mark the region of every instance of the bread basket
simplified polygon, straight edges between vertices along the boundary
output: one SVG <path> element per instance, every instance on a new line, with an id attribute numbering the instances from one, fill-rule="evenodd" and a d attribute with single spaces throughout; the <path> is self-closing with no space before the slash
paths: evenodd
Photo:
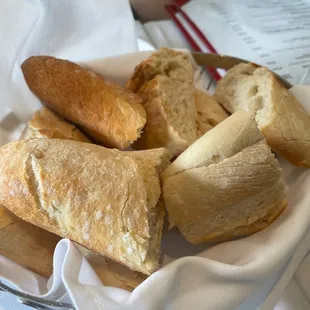
<path id="1" fill-rule="evenodd" d="M 0 290 L 9 294 L 14 294 L 19 302 L 35 309 L 45 309 L 49 310 L 56 309 L 75 309 L 75 307 L 69 303 L 57 302 L 45 299 L 32 296 L 21 292 L 8 286 L 0 280 Z M 228 69 L 239 63 L 248 62 L 248 61 L 241 59 L 228 56 L 212 54 L 203 53 L 199 53 L 193 52 L 192 55 L 198 65 L 204 67 L 210 67 L 218 69 Z M 276 75 L 277 77 L 286 88 L 290 88 L 292 85 L 287 81 L 280 76 Z"/>

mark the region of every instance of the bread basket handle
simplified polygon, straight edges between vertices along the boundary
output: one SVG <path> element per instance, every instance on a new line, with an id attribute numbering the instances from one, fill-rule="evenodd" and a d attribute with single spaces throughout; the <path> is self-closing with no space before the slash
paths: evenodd
<path id="1" fill-rule="evenodd" d="M 73 305 L 66 303 L 59 302 L 47 300 L 42 298 L 32 296 L 28 294 L 23 293 L 10 287 L 5 284 L 0 280 L 0 291 L 6 292 L 12 294 L 16 296 L 18 301 L 19 302 L 35 309 L 52 310 L 75 310 L 75 308 Z"/>

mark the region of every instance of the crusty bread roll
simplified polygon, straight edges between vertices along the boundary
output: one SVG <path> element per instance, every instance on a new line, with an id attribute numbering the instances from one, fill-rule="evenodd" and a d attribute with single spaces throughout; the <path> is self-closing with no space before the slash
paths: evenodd
<path id="1" fill-rule="evenodd" d="M 195 104 L 197 112 L 198 124 L 198 128 L 201 134 L 205 133 L 213 128 L 229 116 L 229 115 L 217 101 L 211 96 L 207 93 L 203 91 L 199 90 L 195 90 Z"/>
<path id="2" fill-rule="evenodd" d="M 216 242 L 229 240 L 235 237 L 250 234 L 262 229 L 272 222 L 283 210 L 286 206 L 284 182 L 281 178 L 281 171 L 277 161 L 271 152 L 257 126 L 252 114 L 240 110 L 222 122 L 199 139 L 175 160 L 163 173 L 163 187 L 165 204 L 173 223 L 177 225 L 181 232 L 190 243 L 197 243 L 208 241 Z"/>
<path id="3" fill-rule="evenodd" d="M 226 76 L 217 85 L 215 93 L 215 98 L 219 102 L 231 113 L 241 109 L 256 112 L 256 119 L 259 128 L 265 137 L 269 146 L 277 153 L 285 158 L 295 165 L 305 167 L 310 167 L 310 118 L 296 98 L 282 85 L 278 81 L 272 72 L 265 68 L 259 68 L 252 64 L 239 64 L 227 72 Z"/>
<path id="4" fill-rule="evenodd" d="M 28 269 L 48 278 L 53 273 L 53 256 L 55 247 L 60 239 L 60 237 L 32 224 L 25 221 L 14 215 L 11 211 L 0 205 L 0 240 L 1 238 L 0 254 L 27 268 Z M 136 272 L 132 271 L 128 268 L 109 259 L 97 253 L 92 252 L 76 243 L 76 245 L 92 266 L 98 276 L 105 285 L 121 288 L 131 291 L 144 280 L 146 276 Z M 35 119 L 39 118 L 41 126 L 38 127 L 33 123 L 34 128 L 33 135 L 25 135 L 29 138 L 35 138 L 36 136 L 44 138 L 50 137 L 50 132 L 54 137 L 54 132 L 60 135 L 64 133 L 68 136 L 70 135 L 70 130 L 64 130 L 57 133 L 57 129 L 63 129 L 59 125 L 58 121 L 54 124 L 54 116 L 58 120 L 59 116 L 50 111 L 46 114 L 47 108 L 43 108 L 35 114 L 40 112 Z M 151 151 L 140 152 L 136 156 L 147 156 L 150 161 L 156 161 L 158 149 Z M 53 115 L 52 120 L 48 117 L 49 122 L 46 122 L 46 116 L 50 116 L 49 112 Z M 71 124 L 65 123 L 64 128 L 72 128 Z M 48 128 L 47 134 L 42 132 L 42 128 Z M 72 134 L 73 139 L 79 138 L 77 134 Z M 46 112 L 42 113 L 43 109 Z"/>
<path id="5" fill-rule="evenodd" d="M 50 277 L 53 270 L 53 254 L 56 245 L 60 239 L 60 237 L 53 234 L 40 228 L 30 224 L 20 219 L 7 209 L 0 205 L 0 240 L 1 238 L 0 254 L 29 269 L 45 277 Z"/>
<path id="6" fill-rule="evenodd" d="M 140 63 L 135 69 L 133 74 L 128 81 L 126 85 L 127 88 L 136 93 L 142 88 L 144 84 L 150 81 L 158 75 L 167 76 L 175 80 L 188 81 L 189 83 L 193 83 L 193 68 L 187 55 L 181 52 L 172 49 L 166 48 L 161 48 L 154 53 L 148 58 Z"/>
<path id="7" fill-rule="evenodd" d="M 143 131 L 141 138 L 134 144 L 134 148 L 141 149 L 147 149 L 159 147 L 166 147 L 173 156 L 177 156 L 198 138 L 197 121 L 197 115 L 195 105 L 193 79 L 193 69 L 188 56 L 183 53 L 166 48 L 162 48 L 140 64 L 127 84 L 127 88 L 143 97 L 145 110 L 147 115 L 147 123 Z"/>
<path id="8" fill-rule="evenodd" d="M 158 174 L 167 164 L 170 156 L 164 148 L 141 153 L 135 152 L 121 152 L 117 150 L 111 150 L 92 144 L 66 140 L 54 139 L 30 139 L 10 143 L 0 148 L 0 204 L 4 206 L 22 219 L 58 235 L 69 238 L 81 244 L 91 250 L 97 252 L 134 270 L 147 274 L 154 272 L 159 266 L 158 262 L 164 211 L 162 205 L 161 192 Z"/>
<path id="9" fill-rule="evenodd" d="M 128 291 L 132 291 L 149 276 L 132 270 L 127 267 L 109 259 L 97 253 L 90 251 L 84 247 L 76 243 L 74 244 L 91 265 L 102 282 L 106 286 L 110 286 L 124 289 Z"/>
<path id="10" fill-rule="evenodd" d="M 7 209 L 0 205 L 0 240 L 1 238 L 0 254 L 8 258 L 34 272 L 47 278 L 51 276 L 53 272 L 53 256 L 56 244 L 60 241 L 60 237 L 45 230 L 20 219 Z M 106 258 L 100 254 L 92 252 L 81 246 L 76 244 L 82 253 L 94 269 L 97 275 L 106 286 L 111 286 L 125 289 L 131 291 L 143 281 L 146 276 L 133 271 L 126 267 Z"/>
<path id="11" fill-rule="evenodd" d="M 35 56 L 27 59 L 22 65 L 22 70 L 26 81 L 29 87 L 35 95 L 52 109 L 62 116 L 76 124 L 80 127 L 95 140 L 107 146 L 123 149 L 127 147 L 139 137 L 146 120 L 145 110 L 141 104 L 141 98 L 113 83 L 106 80 L 101 76 L 76 64 L 69 61 L 46 56 Z"/>
<path id="12" fill-rule="evenodd" d="M 25 129 L 22 134 L 21 139 L 44 138 L 54 138 L 72 140 L 84 142 L 90 142 L 90 140 L 75 126 L 66 121 L 60 116 L 56 114 L 46 107 L 42 107 L 42 108 L 34 113 L 32 117 L 29 121 Z"/>

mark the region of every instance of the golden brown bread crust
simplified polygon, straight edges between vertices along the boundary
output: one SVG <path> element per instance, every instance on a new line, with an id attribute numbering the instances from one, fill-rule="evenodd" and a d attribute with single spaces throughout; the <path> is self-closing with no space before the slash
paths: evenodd
<path id="1" fill-rule="evenodd" d="M 170 71 L 178 67 L 183 61 L 188 62 L 188 57 L 186 54 L 167 48 L 160 48 L 157 52 L 153 53 L 150 57 L 143 61 L 136 67 L 134 72 L 126 84 L 126 88 L 129 89 L 135 93 L 138 93 L 141 87 L 146 83 L 151 80 L 158 75 L 164 75 L 169 76 Z M 193 83 L 193 76 L 191 81 Z"/>
<path id="2" fill-rule="evenodd" d="M 226 232 L 219 235 L 216 234 L 212 235 L 212 234 L 196 240 L 195 244 L 196 243 L 210 242 L 211 243 L 219 243 L 228 241 L 234 238 L 247 236 L 255 233 L 265 228 L 271 224 L 276 218 L 280 216 L 287 206 L 287 202 L 282 200 L 278 202 L 274 202 L 272 207 L 272 211 L 263 217 L 258 219 L 250 225 L 245 225 L 238 227 L 234 228 L 233 237 L 232 236 L 231 232 Z"/>
<path id="3" fill-rule="evenodd" d="M 166 158 L 166 150 L 159 151 L 153 166 L 145 158 L 146 166 L 150 171 L 146 172 L 142 169 L 143 165 L 141 159 L 137 159 L 138 155 L 106 149 L 92 144 L 55 139 L 31 139 L 10 143 L 0 148 L 0 203 L 22 219 L 56 234 L 69 238 L 83 245 L 91 250 L 102 254 L 135 270 L 148 274 L 154 272 L 158 267 L 158 240 L 160 240 L 164 211 L 160 204 L 160 186 L 158 178 L 157 166 L 161 166 L 161 161 L 158 157 Z M 154 228 L 153 218 L 158 226 Z M 146 177 L 151 178 L 146 182 Z"/>
<path id="4" fill-rule="evenodd" d="M 29 269 L 43 276 L 48 277 L 52 274 L 53 268 L 53 254 L 56 245 L 60 239 L 60 237 L 33 225 L 30 224 L 22 220 L 0 205 L 0 236 L 1 240 L 0 249 L 0 254 Z"/>
<path id="5" fill-rule="evenodd" d="M 219 103 L 211 96 L 207 93 L 199 90 L 195 90 L 195 104 L 197 112 L 197 118 L 198 128 L 201 134 L 205 133 L 213 128 L 229 116 L 229 115 Z"/>
<path id="6" fill-rule="evenodd" d="M 173 156 L 177 156 L 198 138 L 197 121 L 197 116 L 194 97 L 193 72 L 193 68 L 191 62 L 186 54 L 165 48 L 161 48 L 140 64 L 136 68 L 134 73 L 128 82 L 127 87 L 142 97 L 147 116 L 147 122 L 140 139 L 134 144 L 134 148 L 141 149 L 147 149 L 159 147 L 166 147 Z"/>
<path id="7" fill-rule="evenodd" d="M 158 76 L 151 81 L 147 83 L 141 88 L 139 92 L 143 97 L 148 99 L 144 105 L 147 116 L 147 122 L 144 128 L 143 133 L 139 139 L 133 144 L 134 148 L 139 150 L 166 147 L 173 156 L 177 156 L 193 142 L 196 140 L 197 136 L 195 135 L 192 136 L 190 142 L 182 136 L 179 133 L 177 129 L 170 121 L 169 108 L 165 103 L 169 101 L 166 97 L 163 88 L 171 83 L 166 77 Z M 184 115 L 179 115 L 179 119 L 184 119 Z M 195 122 L 193 126 L 192 126 L 196 133 Z"/>
<path id="8" fill-rule="evenodd" d="M 83 142 L 87 142 L 91 143 L 91 141 L 75 126 L 66 121 L 60 116 L 56 114 L 46 107 L 42 107 L 42 108 L 34 113 L 32 117 L 28 122 L 27 126 L 22 134 L 21 139 L 42 138 L 54 138 L 72 140 Z"/>
<path id="9" fill-rule="evenodd" d="M 0 236 L 1 240 L 0 249 L 0 254 L 8 258 L 34 272 L 47 278 L 51 277 L 53 270 L 53 256 L 55 247 L 60 239 L 60 237 L 20 219 L 11 212 L 2 206 L 0 206 Z M 106 258 L 99 254 L 90 251 L 76 244 L 88 261 L 92 266 L 104 285 L 122 288 L 131 291 L 143 281 L 147 277 L 139 273 L 135 272 L 126 267 Z"/>
<path id="10" fill-rule="evenodd" d="M 274 102 L 274 109 L 267 123 L 264 119 L 261 125 L 258 121 L 259 126 L 269 145 L 276 153 L 282 156 L 295 165 L 301 167 L 310 168 L 310 118 L 296 98 L 286 89 L 280 84 L 274 75 L 270 75 L 271 85 L 272 90 L 271 95 Z"/>
<path id="11" fill-rule="evenodd" d="M 241 109 L 256 112 L 256 119 L 259 128 L 265 137 L 268 144 L 277 154 L 281 155 L 295 165 L 308 168 L 310 167 L 310 118 L 296 98 L 280 83 L 271 71 L 266 68 L 256 66 L 252 64 L 240 64 L 229 70 L 223 79 L 218 83 L 215 93 L 215 98 L 231 113 Z"/>
<path id="12" fill-rule="evenodd" d="M 98 74 L 69 61 L 47 56 L 33 56 L 24 61 L 22 65 L 22 70 L 26 81 L 29 87 L 36 96 L 56 112 L 80 127 L 95 140 L 107 146 L 123 149 L 127 147 L 139 137 L 142 129 L 146 121 L 146 117 L 144 109 L 138 96 L 105 79 Z"/>
<path id="13" fill-rule="evenodd" d="M 47 278 L 50 277 L 53 271 L 53 256 L 55 247 L 60 239 L 60 237 L 25 221 L 16 216 L 4 207 L 0 205 L 0 239 L 2 240 L 0 246 L 0 254 L 8 258 L 32 271 Z M 42 107 L 40 110 L 35 112 L 27 127 L 24 132 L 24 139 L 37 138 L 61 138 L 85 142 L 89 141 L 75 126 L 67 122 L 46 107 Z M 122 288 L 131 291 L 146 278 L 142 274 L 132 271 L 127 267 L 112 261 L 97 253 L 92 252 L 81 246 L 76 244 L 90 263 L 101 280 L 105 285 Z M 151 153 L 147 152 L 133 152 L 135 156 L 148 157 L 153 156 L 152 162 L 155 162 L 159 155 L 160 150 Z M 164 166 L 168 163 L 162 163 Z"/>
<path id="14" fill-rule="evenodd" d="M 90 251 L 84 247 L 76 243 L 75 245 L 77 246 L 82 255 L 86 257 L 88 261 L 105 286 L 110 286 L 124 289 L 128 291 L 132 291 L 149 276 L 131 270 L 127 267 L 123 265 L 117 263 L 97 253 Z"/>

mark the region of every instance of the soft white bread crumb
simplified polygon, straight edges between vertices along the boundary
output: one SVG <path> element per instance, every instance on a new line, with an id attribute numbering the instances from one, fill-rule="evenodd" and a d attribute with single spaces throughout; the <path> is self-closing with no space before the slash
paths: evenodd
<path id="1" fill-rule="evenodd" d="M 201 137 L 185 151 L 164 171 L 162 178 L 165 204 L 172 222 L 177 225 L 181 232 L 190 243 L 197 243 L 208 241 L 216 242 L 229 240 L 236 237 L 250 234 L 262 229 L 268 225 L 282 212 L 286 205 L 284 183 L 281 177 L 281 170 L 277 161 L 267 145 L 265 140 L 258 129 L 253 114 L 243 111 L 238 111 Z"/>
<path id="2" fill-rule="evenodd" d="M 135 143 L 134 147 L 138 149 L 146 149 L 160 147 L 166 147 L 173 156 L 178 155 L 197 139 L 198 135 L 197 124 L 197 115 L 195 105 L 193 79 L 193 69 L 187 55 L 170 49 L 163 48 L 152 55 L 137 67 L 133 75 L 126 85 L 129 89 L 139 94 L 144 100 L 144 105 L 147 115 L 147 123 L 140 139 Z"/>
<path id="3" fill-rule="evenodd" d="M 282 85 L 278 81 L 272 72 L 265 68 L 259 68 L 252 64 L 240 64 L 228 71 L 226 75 L 218 84 L 215 93 L 215 98 L 219 102 L 231 113 L 241 109 L 256 112 L 256 119 L 259 128 L 265 137 L 269 146 L 277 153 L 283 156 L 293 164 L 299 166 L 310 167 L 310 118 L 296 98 Z"/>

